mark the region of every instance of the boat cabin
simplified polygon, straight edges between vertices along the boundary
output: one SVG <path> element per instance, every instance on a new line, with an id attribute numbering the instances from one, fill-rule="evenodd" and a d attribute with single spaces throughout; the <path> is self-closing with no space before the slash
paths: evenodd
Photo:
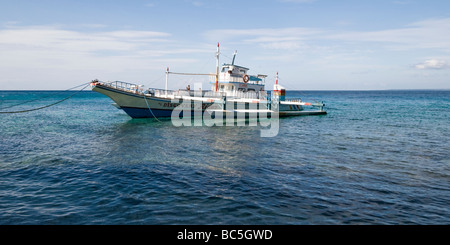
<path id="1" fill-rule="evenodd" d="M 248 75 L 249 68 L 244 67 L 240 66 L 234 64 L 234 56 L 232 64 L 223 64 L 222 69 L 219 73 L 218 78 L 217 92 L 224 92 L 228 95 L 233 95 L 237 92 L 255 92 L 264 91 L 265 81 L 266 75 L 260 75 L 262 74 L 254 75 Z M 215 90 L 216 82 L 216 76 L 211 74 L 210 79 L 212 86 L 212 90 Z"/>

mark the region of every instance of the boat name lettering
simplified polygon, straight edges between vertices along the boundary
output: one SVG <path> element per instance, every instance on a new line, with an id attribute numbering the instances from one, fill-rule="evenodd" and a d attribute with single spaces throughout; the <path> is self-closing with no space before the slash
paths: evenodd
<path id="1" fill-rule="evenodd" d="M 195 105 L 197 104 L 185 103 L 180 103 L 182 104 L 176 103 L 165 103 L 164 102 L 163 107 L 168 107 L 173 108 L 177 107 L 182 108 L 195 108 Z M 202 104 L 201 108 L 204 109 L 207 109 L 209 105 L 210 104 Z M 200 107 L 198 107 L 199 108 L 200 110 Z"/>

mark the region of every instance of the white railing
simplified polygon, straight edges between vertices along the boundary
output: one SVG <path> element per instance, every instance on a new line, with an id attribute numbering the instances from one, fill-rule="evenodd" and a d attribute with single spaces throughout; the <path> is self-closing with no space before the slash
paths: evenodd
<path id="1" fill-rule="evenodd" d="M 145 89 L 140 85 L 119 81 L 115 81 L 113 82 L 100 82 L 101 85 L 123 91 L 138 94 L 146 94 L 157 97 L 170 98 L 177 98 L 189 96 L 192 97 L 221 98 L 225 96 L 233 98 L 250 99 L 258 99 L 265 100 L 267 97 L 267 91 L 249 91 L 245 92 L 241 91 L 218 91 L 218 92 L 207 90 L 200 90 L 196 91 L 192 90 L 168 90 L 151 88 Z"/>
<path id="2" fill-rule="evenodd" d="M 150 93 L 151 94 L 157 97 L 184 97 L 188 96 L 193 97 L 204 97 L 217 98 L 221 98 L 226 95 L 224 92 L 217 92 L 206 90 L 200 90 L 196 91 L 190 90 L 167 90 L 167 91 L 163 89 L 149 89 Z"/>
<path id="3" fill-rule="evenodd" d="M 244 82 L 243 77 L 244 76 L 233 76 L 228 74 L 224 74 L 222 73 L 220 74 L 219 75 L 219 82 L 237 82 L 241 83 Z M 212 83 L 215 83 L 216 79 L 216 75 L 215 74 L 211 74 L 209 77 L 209 81 Z M 253 84 L 264 85 L 264 80 L 260 81 L 248 81 L 249 84 Z"/>
<path id="4" fill-rule="evenodd" d="M 241 91 L 233 91 L 227 93 L 228 96 L 233 97 L 247 99 L 266 99 L 267 97 L 267 92 L 265 91 L 249 91 L 245 92 Z"/>
<path id="5" fill-rule="evenodd" d="M 104 86 L 113 88 L 124 91 L 129 92 L 135 93 L 142 94 L 143 92 L 140 86 L 136 84 L 126 83 L 128 82 L 117 81 L 113 81 L 115 82 L 106 82 L 100 83 Z"/>

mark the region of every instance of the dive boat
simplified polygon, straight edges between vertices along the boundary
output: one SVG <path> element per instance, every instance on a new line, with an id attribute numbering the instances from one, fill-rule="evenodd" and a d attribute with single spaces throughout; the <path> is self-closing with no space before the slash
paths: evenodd
<path id="1" fill-rule="evenodd" d="M 206 74 L 182 73 L 170 72 L 167 67 L 165 89 L 146 88 L 141 85 L 118 81 L 110 82 L 102 82 L 94 79 L 91 83 L 92 90 L 106 95 L 115 102 L 114 106 L 122 110 L 133 118 L 165 118 L 175 116 L 185 116 L 187 112 L 191 115 L 203 114 L 207 111 L 213 114 L 218 115 L 239 117 L 239 115 L 264 115 L 270 117 L 274 115 L 278 117 L 309 115 L 321 115 L 326 114 L 323 103 L 316 102 L 314 103 L 304 102 L 300 99 L 286 99 L 285 88 L 278 84 L 278 72 L 273 91 L 265 91 L 265 82 L 267 75 L 258 74 L 254 75 L 248 74 L 249 68 L 235 65 L 236 51 L 230 64 L 224 64 L 219 72 L 219 45 L 218 43 L 216 57 L 216 73 Z M 210 76 L 211 90 L 201 90 L 195 89 L 191 90 L 189 86 L 185 89 L 173 90 L 168 90 L 168 82 L 169 74 L 182 75 L 205 75 Z"/>

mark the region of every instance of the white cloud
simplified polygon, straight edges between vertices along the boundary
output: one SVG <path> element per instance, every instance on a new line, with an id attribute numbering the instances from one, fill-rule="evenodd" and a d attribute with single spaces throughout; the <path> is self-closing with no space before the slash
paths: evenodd
<path id="1" fill-rule="evenodd" d="M 146 42 L 158 42 L 166 41 L 164 38 L 170 37 L 169 33 L 141 31 L 123 31 L 103 32 L 87 33 L 72 31 L 51 27 L 27 27 L 25 28 L 9 29 L 0 31 L 0 45 L 5 49 L 9 49 L 12 47 L 18 47 L 30 51 L 49 51 L 82 52 L 86 52 L 102 50 L 123 51 L 131 51 L 136 49 L 141 46 Z"/>
<path id="2" fill-rule="evenodd" d="M 394 4 L 401 5 L 411 4 L 411 2 L 409 1 L 393 1 Z"/>
<path id="3" fill-rule="evenodd" d="M 247 37 L 263 37 L 278 38 L 295 37 L 299 37 L 307 35 L 317 34 L 321 32 L 317 29 L 296 27 L 297 28 L 270 28 L 248 29 L 221 29 L 208 31 L 206 34 L 208 37 L 221 38 L 226 38 Z"/>
<path id="4" fill-rule="evenodd" d="M 289 49 L 302 47 L 306 43 L 313 45 L 319 41 L 336 42 L 369 43 L 381 45 L 384 49 L 393 50 L 401 50 L 434 49 L 446 52 L 450 52 L 450 18 L 443 19 L 431 19 L 412 23 L 402 28 L 380 30 L 376 31 L 361 31 L 339 32 L 324 29 L 293 27 L 295 28 L 272 28 L 250 29 L 227 29 L 211 30 L 206 33 L 207 38 L 211 40 L 220 40 L 250 43 L 259 45 L 264 48 L 269 48 L 278 49 L 282 48 Z"/>
<path id="5" fill-rule="evenodd" d="M 97 71 L 112 70 L 117 71 L 129 69 L 141 69 L 154 67 L 149 65 L 148 56 L 145 57 L 141 55 L 142 50 L 149 51 L 154 50 L 153 56 L 157 57 L 161 55 L 160 51 L 156 48 L 171 42 L 167 39 L 171 35 L 167 33 L 131 31 L 98 32 L 86 33 L 61 29 L 52 27 L 27 27 L 25 28 L 4 30 L 0 31 L 0 67 L 13 69 L 19 68 L 25 71 L 32 71 L 38 69 L 51 69 L 56 73 L 62 73 L 72 70 L 99 70 Z M 26 77 L 23 73 L 21 77 Z M 7 78 L 3 77 L 0 81 Z"/>
<path id="6" fill-rule="evenodd" d="M 300 47 L 301 42 L 309 42 L 313 43 L 319 41 L 338 42 L 336 41 L 358 43 L 377 43 L 383 45 L 385 49 L 396 50 L 427 49 L 435 49 L 450 52 L 450 18 L 442 19 L 431 19 L 412 23 L 402 28 L 389 29 L 374 31 L 357 31 L 337 32 L 332 30 L 312 28 L 295 27 L 291 28 L 272 28 L 250 29 L 219 29 L 206 32 L 205 36 L 210 40 L 216 40 L 242 42 L 258 44 L 264 47 L 271 47 L 276 48 L 282 46 L 291 47 L 295 46 Z M 289 45 L 281 45 L 287 41 Z M 293 45 L 295 43 L 300 45 Z"/>
<path id="7" fill-rule="evenodd" d="M 433 69 L 443 69 L 450 68 L 450 66 L 445 60 L 433 59 L 429 59 L 422 63 L 418 64 L 415 65 L 415 68 L 420 70 Z"/>
<path id="8" fill-rule="evenodd" d="M 179 66 L 196 63 L 196 59 L 189 56 L 193 53 L 203 53 L 208 50 L 198 46 L 194 48 L 187 46 L 183 46 L 173 39 L 171 33 L 161 32 L 126 30 L 110 31 L 100 31 L 94 30 L 80 31 L 66 30 L 61 27 L 49 26 L 30 26 L 26 27 L 17 27 L 0 30 L 0 81 L 0 89 L 64 89 L 78 82 L 98 78 L 102 80 L 139 79 L 147 77 L 149 73 L 163 71 L 167 65 Z"/>
<path id="9" fill-rule="evenodd" d="M 265 43 L 261 44 L 262 47 L 268 49 L 288 50 L 294 50 L 300 48 L 301 44 L 298 42 L 293 42 L 295 41 L 289 42 L 291 41 L 286 41 L 284 42 L 275 42 Z"/>
<path id="10" fill-rule="evenodd" d="M 389 48 L 398 50 L 419 49 L 438 49 L 450 51 L 450 18 L 443 19 L 432 19 L 423 21 L 415 22 L 403 28 L 391 29 L 375 31 L 364 31 L 346 32 L 334 34 L 330 34 L 323 37 L 327 39 L 354 42 L 368 42 L 390 44 Z"/>
<path id="11" fill-rule="evenodd" d="M 282 69 L 285 74 L 291 71 L 288 75 L 293 84 L 298 80 L 296 76 L 301 72 L 301 76 L 309 76 L 314 80 L 321 81 L 330 85 L 336 79 L 345 79 L 345 81 L 354 81 L 355 87 L 362 80 L 372 83 L 372 88 L 376 88 L 379 80 L 386 81 L 386 88 L 393 87 L 403 78 L 411 74 L 411 67 L 420 70 L 432 70 L 450 68 L 447 57 L 450 52 L 450 17 L 441 19 L 431 19 L 419 21 L 401 27 L 369 31 L 337 31 L 332 29 L 299 27 L 279 28 L 240 29 L 219 29 L 206 32 L 205 37 L 209 40 L 219 40 L 229 46 L 252 50 L 250 60 L 261 62 L 262 72 L 270 73 Z M 415 60 L 425 60 L 424 57 L 431 57 L 422 63 L 411 66 Z M 436 79 L 436 84 L 444 82 Z M 416 85 L 422 87 L 422 82 Z M 314 78 L 311 74 L 315 74 Z"/>
<path id="12" fill-rule="evenodd" d="M 448 53 L 450 53 L 450 19 L 431 19 L 412 23 L 404 27 L 373 31 L 337 32 L 333 30 L 299 27 L 237 29 L 220 29 L 208 31 L 202 34 L 207 45 L 196 40 L 191 43 L 177 41 L 171 33 L 163 32 L 126 30 L 103 31 L 102 25 L 92 25 L 93 28 L 78 28 L 83 31 L 71 30 L 64 26 L 19 26 L 19 23 L 9 23 L 0 30 L 0 89 L 39 89 L 44 83 L 48 89 L 64 89 L 77 83 L 68 83 L 55 87 L 56 81 L 67 79 L 78 82 L 90 79 L 135 81 L 164 70 L 166 66 L 182 71 L 196 70 L 199 64 L 206 68 L 209 61 L 214 65 L 214 51 L 216 42 L 221 41 L 224 53 L 228 47 L 246 52 L 241 61 L 259 72 L 273 74 L 280 69 L 292 72 L 290 80 L 295 81 L 299 71 L 305 71 L 302 75 L 309 74 L 310 78 L 325 81 L 339 76 L 350 79 L 358 74 L 358 78 L 370 79 L 370 75 L 364 75 L 369 71 L 379 74 L 395 74 L 401 69 L 408 67 L 433 73 L 432 70 L 450 68 Z M 404 57 L 398 56 L 391 60 L 399 49 Z M 390 56 L 384 56 L 387 50 Z M 207 61 L 204 57 L 213 59 Z M 386 75 L 386 79 L 392 79 Z"/>
<path id="13" fill-rule="evenodd" d="M 298 49 L 304 45 L 303 40 L 309 39 L 313 36 L 322 33 L 319 30 L 310 28 L 263 28 L 259 29 L 221 29 L 208 31 L 205 35 L 209 40 L 219 40 L 227 42 L 241 42 L 246 44 L 257 45 L 263 49 L 286 50 Z"/>
<path id="14" fill-rule="evenodd" d="M 200 7 L 204 5 L 202 2 L 198 1 L 193 1 L 192 4 L 197 7 Z"/>

